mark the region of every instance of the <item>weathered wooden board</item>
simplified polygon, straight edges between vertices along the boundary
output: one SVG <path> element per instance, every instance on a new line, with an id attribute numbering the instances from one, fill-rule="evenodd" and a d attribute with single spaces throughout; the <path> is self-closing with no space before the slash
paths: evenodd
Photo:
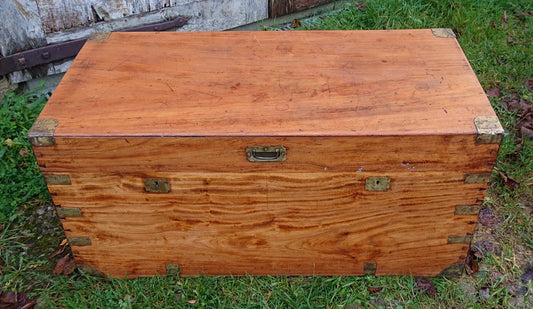
<path id="1" fill-rule="evenodd" d="M 67 237 L 86 237 L 91 239 L 91 246 L 72 246 L 77 261 L 118 277 L 160 274 L 165 274 L 167 264 L 179 264 L 184 275 L 252 274 L 256 275 L 273 274 L 363 274 L 363 265 L 367 262 L 377 262 L 377 274 L 408 274 L 434 276 L 451 264 L 462 261 L 466 244 L 448 244 L 448 236 L 472 234 L 476 221 L 476 215 L 459 216 L 454 214 L 455 206 L 465 203 L 481 204 L 486 184 L 465 184 L 461 174 L 425 173 L 396 172 L 387 174 L 391 177 L 391 190 L 384 192 L 369 192 L 364 190 L 364 180 L 375 173 L 151 173 L 149 177 L 163 177 L 169 179 L 172 188 L 168 194 L 146 193 L 142 179 L 148 175 L 86 174 L 73 173 L 69 175 L 73 184 L 50 186 L 55 203 L 64 207 L 75 207 L 81 209 L 82 217 L 68 217 L 62 220 Z"/>
<path id="2" fill-rule="evenodd" d="M 165 0 L 120 0 L 116 1 L 98 0 L 36 0 L 43 27 L 46 33 L 49 33 L 99 22 L 117 19 L 133 15 L 140 14 L 178 5 L 178 1 Z M 181 5 L 184 1 L 179 1 Z M 193 1 L 186 1 L 190 3 Z"/>
<path id="3" fill-rule="evenodd" d="M 335 1 L 333 0 L 269 0 L 269 16 L 271 18 L 297 12 Z"/>
<path id="4" fill-rule="evenodd" d="M 92 0 L 7 0 L 0 2 L 0 20 L 5 21 L 0 29 L 0 53 L 5 56 L 17 52 L 50 44 L 88 37 L 94 32 L 115 31 L 163 21 L 181 16 L 189 18 L 187 26 L 179 29 L 179 31 L 209 31 L 224 30 L 255 22 L 268 17 L 268 5 L 267 0 L 184 0 L 177 1 L 161 0 L 126 0 L 114 1 Z M 68 67 L 59 63 L 53 63 L 46 66 L 14 72 L 9 75 L 11 83 L 17 83 L 52 74 L 64 73 Z"/>
<path id="5" fill-rule="evenodd" d="M 42 30 L 40 17 L 37 4 L 33 1 L 29 0 L 4 0 L 0 2 L 0 54 L 4 56 L 9 55 L 24 50 L 42 46 L 46 44 L 45 32 Z"/>

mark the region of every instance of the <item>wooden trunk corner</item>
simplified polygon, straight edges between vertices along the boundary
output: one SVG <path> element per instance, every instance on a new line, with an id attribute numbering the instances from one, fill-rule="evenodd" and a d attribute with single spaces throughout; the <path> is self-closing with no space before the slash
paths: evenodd
<path id="1" fill-rule="evenodd" d="M 494 143 L 498 144 L 501 143 L 504 134 L 504 130 L 497 116 L 479 116 L 474 119 L 474 123 L 477 131 L 476 143 L 481 144 L 489 144 Z"/>
<path id="2" fill-rule="evenodd" d="M 97 32 L 91 34 L 88 39 L 90 41 L 104 41 L 108 39 L 111 34 L 111 32 Z"/>
<path id="3" fill-rule="evenodd" d="M 82 264 L 77 264 L 77 268 L 82 272 L 87 275 L 104 278 L 106 277 L 104 273 L 103 273 L 97 269 L 91 266 L 86 265 Z"/>
<path id="4" fill-rule="evenodd" d="M 443 270 L 441 272 L 438 276 L 440 277 L 451 278 L 455 278 L 459 277 L 464 273 L 465 265 L 464 263 L 460 262 L 461 263 L 456 263 L 452 264 Z"/>
<path id="5" fill-rule="evenodd" d="M 47 185 L 71 185 L 71 181 L 69 175 L 43 175 L 44 178 Z"/>
<path id="6" fill-rule="evenodd" d="M 58 124 L 57 120 L 49 118 L 43 118 L 41 119 L 37 119 L 34 123 L 30 129 L 28 133 L 28 138 L 31 145 L 36 146 L 46 146 L 55 145 L 54 134 L 56 128 Z"/>
<path id="7" fill-rule="evenodd" d="M 81 211 L 79 208 L 72 208 L 56 207 L 56 212 L 60 218 L 73 217 L 80 217 L 82 216 Z"/>
<path id="8" fill-rule="evenodd" d="M 373 262 L 366 262 L 364 265 L 364 275 L 369 276 L 374 276 L 376 273 L 377 267 L 377 263 Z"/>
<path id="9" fill-rule="evenodd" d="M 434 36 L 442 38 L 456 38 L 456 37 L 452 29 L 448 28 L 432 28 L 431 30 Z"/>
<path id="10" fill-rule="evenodd" d="M 68 238 L 68 241 L 71 246 L 88 246 L 92 245 L 91 239 L 86 237 L 71 237 L 73 238 Z"/>

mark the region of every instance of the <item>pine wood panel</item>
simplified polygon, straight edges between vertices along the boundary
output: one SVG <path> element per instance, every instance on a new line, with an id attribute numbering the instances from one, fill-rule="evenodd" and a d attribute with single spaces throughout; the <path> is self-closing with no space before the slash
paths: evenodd
<path id="1" fill-rule="evenodd" d="M 387 31 L 240 32 L 164 33 L 114 33 L 105 41 L 87 42 L 42 112 L 40 118 L 54 118 L 60 122 L 54 135 L 58 137 L 81 136 L 315 136 L 470 134 L 475 133 L 474 117 L 495 115 L 455 38 L 434 37 L 430 29 Z"/>
<path id="2" fill-rule="evenodd" d="M 457 204 L 481 204 L 486 184 L 464 184 L 463 174 L 397 172 L 387 174 L 391 179 L 391 189 L 385 193 L 364 191 L 364 178 L 378 175 L 371 173 L 158 173 L 147 175 L 113 175 L 70 173 L 71 185 L 55 185 L 50 187 L 55 203 L 64 207 L 79 207 L 82 213 L 82 217 L 69 217 L 62 220 L 67 237 L 90 237 L 92 246 L 74 246 L 73 251 L 77 261 L 97 268 L 112 275 L 133 277 L 165 273 L 166 264 L 179 264 L 183 275 L 256 274 L 362 274 L 364 262 L 377 262 L 377 274 L 408 274 L 434 276 L 452 263 L 460 262 L 466 253 L 467 245 L 447 243 L 448 236 L 472 233 L 476 222 L 476 215 L 461 216 L 453 215 Z M 169 179 L 171 190 L 168 194 L 146 193 L 142 181 L 143 177 L 163 177 Z"/>
<path id="3" fill-rule="evenodd" d="M 52 173 L 78 171 L 89 172 L 115 172 L 126 173 L 160 171 L 203 171 L 207 172 L 222 171 L 232 172 L 243 171 L 310 171 L 314 172 L 363 171 L 455 171 L 465 173 L 491 173 L 499 147 L 497 144 L 475 144 L 475 135 L 423 136 L 336 137 L 248 138 L 119 138 L 56 138 L 56 146 L 34 147 L 34 152 L 43 173 Z M 252 163 L 247 160 L 245 150 L 249 146 L 267 146 L 269 145 L 284 145 L 287 149 L 287 161 L 277 163 Z"/>

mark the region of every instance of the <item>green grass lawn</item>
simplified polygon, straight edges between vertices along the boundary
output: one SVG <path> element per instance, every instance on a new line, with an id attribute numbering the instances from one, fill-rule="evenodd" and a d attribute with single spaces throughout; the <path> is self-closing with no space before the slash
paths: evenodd
<path id="1" fill-rule="evenodd" d="M 532 221 L 533 193 L 533 144 L 529 129 L 532 124 L 533 80 L 533 2 L 529 0 L 506 1 L 486 0 L 397 1 L 383 0 L 347 4 L 345 8 L 320 19 L 314 29 L 373 29 L 452 28 L 458 40 L 485 90 L 489 92 L 491 102 L 508 134 L 504 139 L 486 200 L 484 204 L 495 216 L 497 224 L 493 226 L 479 225 L 474 241 L 485 241 L 488 247 L 478 253 L 479 272 L 453 279 L 433 278 L 426 281 L 406 276 L 319 277 L 315 276 L 291 277 L 206 277 L 184 278 L 177 276 L 143 278 L 130 280 L 98 278 L 84 275 L 76 271 L 69 275 L 56 275 L 51 272 L 58 258 L 50 259 L 48 254 L 58 249 L 61 238 L 46 239 L 35 233 L 36 229 L 28 225 L 33 212 L 51 203 L 25 135 L 46 101 L 45 97 L 27 92 L 15 92 L 7 94 L 0 106 L 0 290 L 23 292 L 42 307 L 103 308 L 245 307 L 258 308 L 354 308 L 365 307 L 388 308 L 480 308 L 533 307 L 533 253 L 533 226 Z M 27 242 L 50 244 L 48 250 L 27 251 Z"/>

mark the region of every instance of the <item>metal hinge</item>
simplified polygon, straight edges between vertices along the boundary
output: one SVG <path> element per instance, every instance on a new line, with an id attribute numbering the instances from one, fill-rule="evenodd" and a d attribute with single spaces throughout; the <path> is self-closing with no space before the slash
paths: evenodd
<path id="1" fill-rule="evenodd" d="M 0 75 L 5 75 L 17 71 L 61 60 L 68 58 L 75 57 L 81 49 L 87 40 L 87 38 L 84 38 L 50 45 L 28 50 L 3 57 L 0 57 Z M 187 23 L 188 18 L 180 16 L 176 18 L 168 21 L 117 31 L 120 32 L 132 32 L 161 31 L 173 28 L 181 27 Z"/>

